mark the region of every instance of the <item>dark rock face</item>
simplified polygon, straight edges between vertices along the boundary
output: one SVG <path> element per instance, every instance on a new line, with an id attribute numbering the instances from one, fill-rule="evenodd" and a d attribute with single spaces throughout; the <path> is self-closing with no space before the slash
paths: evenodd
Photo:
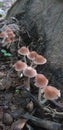
<path id="1" fill-rule="evenodd" d="M 47 58 L 48 62 L 44 67 L 39 67 L 45 75 L 49 78 L 50 84 L 60 87 L 62 86 L 63 82 L 63 0 L 30 0 L 17 0 L 17 1 L 11 8 L 8 12 L 7 17 L 8 18 L 12 16 L 16 16 L 22 22 L 26 25 L 27 25 L 28 31 L 29 31 L 31 36 L 33 40 L 32 39 L 32 44 L 30 44 L 30 48 L 34 48 L 33 49 L 38 51 L 39 53 L 44 55 Z"/>

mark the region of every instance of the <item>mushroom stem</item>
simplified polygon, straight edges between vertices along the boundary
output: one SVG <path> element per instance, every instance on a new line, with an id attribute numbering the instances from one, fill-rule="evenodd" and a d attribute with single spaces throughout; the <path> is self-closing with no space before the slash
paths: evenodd
<path id="1" fill-rule="evenodd" d="M 31 91 L 30 90 L 30 78 L 28 76 L 27 85 L 27 90 Z"/>
<path id="2" fill-rule="evenodd" d="M 41 102 L 42 105 L 46 103 L 48 101 L 45 99 L 44 98 Z"/>
<path id="3" fill-rule="evenodd" d="M 41 104 L 45 104 L 47 100 L 45 99 L 41 100 L 41 97 L 42 93 L 43 93 L 41 88 L 39 88 L 38 95 L 38 100 Z"/>
<path id="4" fill-rule="evenodd" d="M 38 101 L 41 102 L 41 88 L 39 88 L 38 95 Z"/>
<path id="5" fill-rule="evenodd" d="M 34 63 L 33 61 L 32 61 L 30 66 L 33 67 Z"/>
<path id="6" fill-rule="evenodd" d="M 19 78 L 23 77 L 23 75 L 22 71 L 18 71 L 17 73 L 18 77 L 21 77 Z"/>
<path id="7" fill-rule="evenodd" d="M 25 54 L 24 57 L 24 62 L 27 63 Z"/>
<path id="8" fill-rule="evenodd" d="M 34 68 L 36 68 L 38 66 L 32 61 L 30 66 Z"/>
<path id="9" fill-rule="evenodd" d="M 38 66 L 35 64 L 34 63 L 33 68 L 36 68 Z"/>

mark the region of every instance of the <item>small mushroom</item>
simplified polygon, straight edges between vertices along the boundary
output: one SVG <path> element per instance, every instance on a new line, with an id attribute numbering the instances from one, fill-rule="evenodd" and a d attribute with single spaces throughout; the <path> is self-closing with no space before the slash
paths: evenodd
<path id="1" fill-rule="evenodd" d="M 29 49 L 27 47 L 23 46 L 24 47 L 21 47 L 18 51 L 19 54 L 24 56 L 24 60 L 26 63 L 26 59 L 25 55 L 26 57 L 29 52 Z"/>
<path id="2" fill-rule="evenodd" d="M 46 58 L 45 58 L 41 55 L 37 54 L 35 60 L 34 59 L 34 64 L 41 65 L 46 63 L 47 62 Z"/>
<path id="3" fill-rule="evenodd" d="M 42 87 L 47 86 L 48 82 L 48 79 L 42 74 L 37 74 L 35 78 L 35 83 L 36 87 L 44 88 Z"/>
<path id="4" fill-rule="evenodd" d="M 7 33 L 8 37 L 15 37 L 15 35 L 11 28 L 7 27 L 5 32 Z"/>
<path id="5" fill-rule="evenodd" d="M 6 38 L 4 42 L 9 43 L 13 42 L 14 40 L 13 39 L 8 37 L 9 38 Z"/>
<path id="6" fill-rule="evenodd" d="M 8 36 L 6 32 L 1 32 L 0 34 L 0 38 L 7 38 Z"/>
<path id="7" fill-rule="evenodd" d="M 31 78 L 35 77 L 37 74 L 36 70 L 35 69 L 31 67 L 26 67 L 28 68 L 25 68 L 23 72 L 24 76 Z"/>
<path id="8" fill-rule="evenodd" d="M 18 50 L 19 55 L 20 54 L 23 55 L 27 55 L 29 53 L 29 49 L 24 46 L 22 47 Z"/>
<path id="9" fill-rule="evenodd" d="M 58 99 L 61 95 L 60 90 L 59 90 L 56 88 L 52 86 L 46 86 L 43 91 L 44 93 L 44 98 L 47 100 L 53 100 Z"/>
<path id="10" fill-rule="evenodd" d="M 17 61 L 13 66 L 14 67 L 16 71 L 20 71 L 24 70 L 27 66 L 27 64 L 26 63 L 21 61 L 22 60 Z"/>
<path id="11" fill-rule="evenodd" d="M 21 61 L 22 60 L 17 61 L 13 66 L 14 67 L 17 72 L 18 70 L 18 76 L 20 77 L 21 72 L 27 67 L 27 64 L 26 63 Z"/>
<path id="12" fill-rule="evenodd" d="M 27 66 L 29 67 L 25 68 L 23 72 L 24 76 L 28 77 L 28 90 L 30 90 L 30 78 L 34 78 L 37 74 L 36 70 L 34 68 Z"/>
<path id="13" fill-rule="evenodd" d="M 41 101 L 41 93 L 42 95 L 41 89 L 42 91 L 44 87 L 47 86 L 48 82 L 48 79 L 42 74 L 37 74 L 35 78 L 35 86 L 39 88 L 38 96 L 38 100 Z"/>
<path id="14" fill-rule="evenodd" d="M 33 61 L 35 60 L 37 53 L 36 51 L 32 51 L 28 53 L 27 58 Z"/>

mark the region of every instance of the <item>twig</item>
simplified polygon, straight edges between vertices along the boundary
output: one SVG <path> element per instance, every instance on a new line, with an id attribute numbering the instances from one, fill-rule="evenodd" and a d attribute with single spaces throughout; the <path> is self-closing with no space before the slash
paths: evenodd
<path id="1" fill-rule="evenodd" d="M 61 124 L 60 123 L 52 122 L 54 121 L 45 120 L 38 118 L 27 113 L 24 115 L 22 115 L 22 117 L 29 120 L 35 125 L 39 127 L 48 129 L 49 130 L 55 130 L 53 129 L 57 130 L 61 130 Z M 45 124 L 46 124 L 46 125 L 45 126 Z"/>
<path id="2" fill-rule="evenodd" d="M 63 111 L 63 105 L 55 101 L 48 101 L 53 104 L 61 110 Z"/>

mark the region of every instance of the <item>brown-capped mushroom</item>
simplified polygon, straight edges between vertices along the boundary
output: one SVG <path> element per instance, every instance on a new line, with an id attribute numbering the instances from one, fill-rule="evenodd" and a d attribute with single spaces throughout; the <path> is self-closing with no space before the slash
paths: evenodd
<path id="1" fill-rule="evenodd" d="M 14 38 L 9 38 L 9 37 L 5 39 L 4 42 L 9 43 L 10 43 L 14 42 Z"/>
<path id="2" fill-rule="evenodd" d="M 28 77 L 27 86 L 27 90 L 30 90 L 30 78 L 31 78 L 35 77 L 37 73 L 36 70 L 31 67 L 26 67 L 28 68 L 25 68 L 23 72 L 24 76 Z"/>
<path id="3" fill-rule="evenodd" d="M 25 56 L 23 57 L 25 62 L 26 63 L 27 63 L 26 56 L 28 55 L 29 51 L 30 50 L 26 47 L 25 46 L 21 47 L 18 51 L 19 54 Z"/>
<path id="4" fill-rule="evenodd" d="M 8 37 L 15 37 L 15 35 L 11 28 L 7 27 L 5 31 L 7 33 Z"/>
<path id="5" fill-rule="evenodd" d="M 45 58 L 41 55 L 37 54 L 35 60 L 34 59 L 34 64 L 41 65 L 46 63 L 47 62 L 46 58 Z"/>
<path id="6" fill-rule="evenodd" d="M 21 61 L 22 60 L 20 60 L 16 62 L 13 66 L 15 70 L 16 70 L 19 77 L 21 78 L 23 75 L 23 71 L 27 66 L 27 64 L 26 63 Z"/>
<path id="7" fill-rule="evenodd" d="M 35 77 L 37 74 L 36 70 L 34 68 L 27 66 L 29 67 L 25 68 L 23 72 L 24 76 L 31 78 Z"/>
<path id="8" fill-rule="evenodd" d="M 43 91 L 44 93 L 44 98 L 47 100 L 53 100 L 58 99 L 61 95 L 60 90 L 59 90 L 56 88 L 52 86 L 46 86 Z"/>
<path id="9" fill-rule="evenodd" d="M 0 33 L 0 37 L 6 39 L 4 38 L 8 38 L 8 36 L 6 32 L 5 31 Z"/>
<path id="10" fill-rule="evenodd" d="M 33 61 L 35 60 L 37 53 L 36 51 L 32 51 L 28 53 L 27 58 Z"/>
<path id="11" fill-rule="evenodd" d="M 47 86 L 48 82 L 48 79 L 42 74 L 37 74 L 35 78 L 35 84 L 37 87 L 44 88 L 42 87 Z"/>
<path id="12" fill-rule="evenodd" d="M 29 53 L 29 49 L 26 47 L 25 46 L 21 47 L 18 51 L 18 53 L 25 56 Z"/>
<path id="13" fill-rule="evenodd" d="M 13 66 L 14 67 L 16 71 L 20 71 L 24 70 L 27 66 L 27 64 L 26 63 L 21 61 L 22 60 L 17 61 Z"/>
<path id="14" fill-rule="evenodd" d="M 41 99 L 42 91 L 41 91 L 44 87 L 48 85 L 48 79 L 42 74 L 37 74 L 35 78 L 35 86 L 39 88 L 38 96 L 38 100 L 41 101 Z"/>

